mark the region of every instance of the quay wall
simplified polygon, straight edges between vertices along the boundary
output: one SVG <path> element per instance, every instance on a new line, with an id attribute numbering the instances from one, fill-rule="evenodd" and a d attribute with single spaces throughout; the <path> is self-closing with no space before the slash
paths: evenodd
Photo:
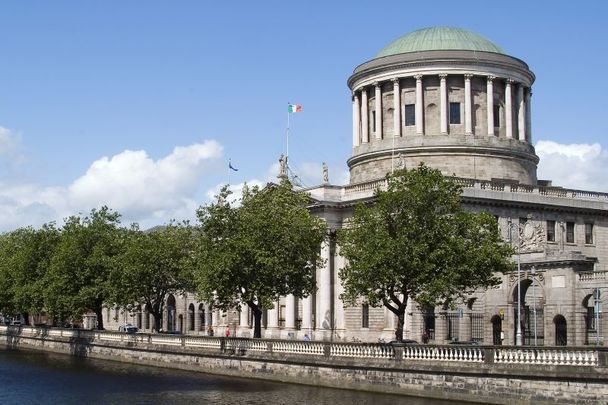
<path id="1" fill-rule="evenodd" d="M 0 326 L 0 345 L 10 348 L 35 349 L 87 357 L 233 376 L 347 389 L 494 404 L 594 404 L 605 403 L 608 396 L 608 350 L 603 348 L 544 347 L 540 348 L 495 346 L 442 346 L 420 345 L 405 346 L 382 344 L 315 342 L 146 334 L 127 334 L 115 332 L 45 328 Z"/>

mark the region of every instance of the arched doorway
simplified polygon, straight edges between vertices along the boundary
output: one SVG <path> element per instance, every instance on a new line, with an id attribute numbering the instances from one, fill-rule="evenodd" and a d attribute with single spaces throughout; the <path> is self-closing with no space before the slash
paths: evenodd
<path id="1" fill-rule="evenodd" d="M 527 277 L 521 281 L 521 299 L 520 314 L 519 318 L 521 327 L 522 337 L 522 341 L 524 345 L 544 345 L 544 291 L 542 287 L 539 283 L 539 274 L 537 273 L 532 279 L 532 274 L 526 274 Z M 514 329 L 513 332 L 514 342 L 516 342 L 517 329 L 518 289 L 517 284 L 513 290 Z"/>
<path id="2" fill-rule="evenodd" d="M 177 330 L 181 333 L 185 332 L 184 331 L 184 322 L 183 315 L 181 314 L 179 314 L 178 319 L 178 328 Z"/>
<path id="3" fill-rule="evenodd" d="M 600 314 L 596 314 L 596 303 L 593 294 L 588 294 L 583 300 L 585 327 L 585 344 L 595 344 L 598 339 L 597 323 L 598 323 Z"/>
<path id="4" fill-rule="evenodd" d="M 199 314 L 198 312 L 199 320 L 199 331 L 205 331 L 206 322 L 205 321 L 205 309 L 203 304 L 201 303 L 198 308 Z"/>
<path id="5" fill-rule="evenodd" d="M 188 312 L 188 330 L 190 331 L 194 331 L 195 329 L 195 311 L 194 306 L 192 303 L 189 305 Z"/>
<path id="6" fill-rule="evenodd" d="M 560 315 L 556 315 L 553 320 L 555 327 L 555 346 L 567 346 L 567 324 L 564 316 Z"/>
<path id="7" fill-rule="evenodd" d="M 171 332 L 176 331 L 176 301 L 174 296 L 173 295 L 169 295 L 167 299 L 167 326 L 166 331 Z"/>
<path id="8" fill-rule="evenodd" d="M 502 343 L 502 319 L 499 315 L 495 315 L 491 318 L 492 328 L 492 339 L 493 345 L 501 345 Z"/>

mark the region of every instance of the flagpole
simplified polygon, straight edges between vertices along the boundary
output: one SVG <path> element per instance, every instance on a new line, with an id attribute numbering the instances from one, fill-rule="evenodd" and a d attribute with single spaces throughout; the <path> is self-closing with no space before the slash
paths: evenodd
<path id="1" fill-rule="evenodd" d="M 290 103 L 288 102 L 287 122 L 286 135 L 286 157 L 288 157 L 289 153 L 289 140 L 290 122 L 290 114 L 289 107 Z"/>
<path id="2" fill-rule="evenodd" d="M 228 174 L 228 186 L 230 186 L 231 178 L 231 169 L 230 167 L 231 163 L 231 159 L 229 159 Z"/>

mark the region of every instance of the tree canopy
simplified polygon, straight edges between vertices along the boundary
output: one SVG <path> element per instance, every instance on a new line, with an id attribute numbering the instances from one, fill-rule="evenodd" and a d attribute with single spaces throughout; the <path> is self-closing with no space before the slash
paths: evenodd
<path id="1" fill-rule="evenodd" d="M 412 299 L 422 305 L 431 305 L 465 297 L 477 288 L 493 286 L 499 282 L 496 273 L 509 271 L 512 266 L 510 259 L 513 250 L 502 240 L 494 217 L 486 213 L 474 213 L 463 210 L 460 199 L 462 188 L 452 180 L 444 177 L 439 171 L 422 165 L 412 170 L 399 170 L 387 177 L 387 190 L 377 189 L 373 203 L 358 205 L 345 228 L 339 231 L 338 238 L 341 254 L 346 258 L 347 264 L 339 273 L 344 287 L 341 299 L 352 306 L 362 299 L 373 306 L 383 305 L 399 318 L 396 333 L 397 340 L 403 339 L 404 315 L 408 300 Z"/>
<path id="2" fill-rule="evenodd" d="M 271 309 L 279 297 L 291 294 L 301 298 L 309 295 L 316 289 L 315 267 L 321 264 L 320 246 L 325 236 L 325 225 L 321 220 L 311 215 L 307 209 L 308 197 L 303 193 L 294 191 L 290 183 L 285 180 L 278 184 L 270 184 L 264 188 L 245 188 L 240 201 L 231 201 L 231 192 L 227 186 L 222 189 L 215 202 L 199 209 L 197 214 L 200 225 L 200 234 L 197 258 L 198 266 L 196 274 L 197 290 L 201 297 L 221 309 L 239 308 L 240 304 L 247 304 L 254 314 L 254 337 L 261 337 L 261 317 L 263 309 Z"/>
<path id="3" fill-rule="evenodd" d="M 87 311 L 93 311 L 97 315 L 98 327 L 103 328 L 102 308 L 108 297 L 108 288 L 107 281 L 113 259 L 119 252 L 121 234 L 122 230 L 118 227 L 120 215 L 106 207 L 99 209 L 93 209 L 88 217 L 73 216 L 67 219 L 61 230 L 61 234 L 48 268 L 44 278 L 44 294 L 45 310 L 55 318 L 64 321 L 79 320 Z"/>
<path id="4" fill-rule="evenodd" d="M 108 287 L 109 301 L 120 307 L 132 310 L 142 305 L 150 311 L 154 318 L 153 330 L 159 331 L 162 326 L 162 316 L 165 300 L 168 295 L 193 290 L 194 286 L 192 270 L 193 266 L 193 252 L 195 240 L 193 233 L 193 228 L 186 223 L 173 223 L 144 233 L 135 226 L 129 230 L 125 230 L 125 236 L 121 240 L 120 252 L 115 258 L 113 267 L 109 277 Z"/>

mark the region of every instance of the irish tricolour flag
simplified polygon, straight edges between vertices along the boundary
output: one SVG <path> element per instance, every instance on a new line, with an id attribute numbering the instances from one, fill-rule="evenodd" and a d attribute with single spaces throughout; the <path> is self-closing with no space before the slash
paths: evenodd
<path id="1" fill-rule="evenodd" d="M 301 105 L 293 104 L 288 104 L 288 112 L 291 113 L 295 113 L 300 112 L 302 111 L 302 107 Z"/>

